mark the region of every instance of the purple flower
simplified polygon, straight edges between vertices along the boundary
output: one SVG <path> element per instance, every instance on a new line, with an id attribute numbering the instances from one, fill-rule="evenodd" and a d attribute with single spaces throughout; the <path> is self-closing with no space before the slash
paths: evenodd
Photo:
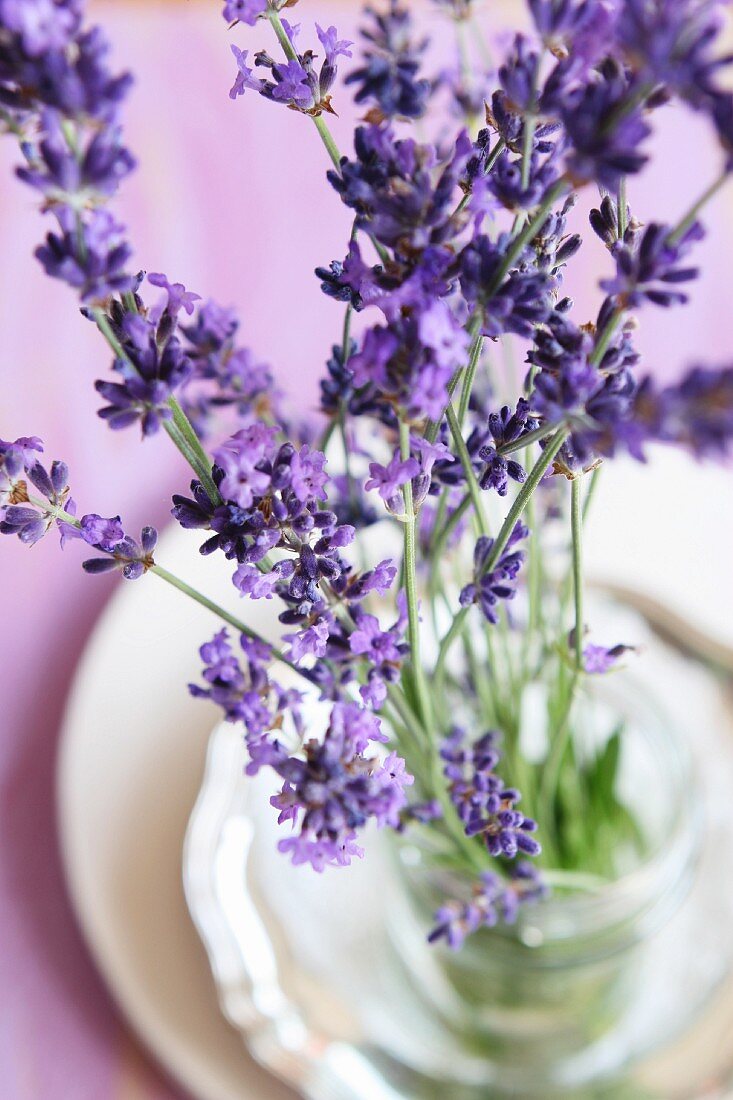
<path id="1" fill-rule="evenodd" d="M 150 284 L 165 290 L 167 295 L 166 311 L 174 320 L 182 309 L 190 316 L 194 313 L 195 302 L 200 301 L 200 295 L 187 291 L 183 284 L 177 282 L 171 284 L 166 275 L 159 273 L 149 273 L 147 277 Z"/>
<path id="2" fill-rule="evenodd" d="M 420 313 L 418 321 L 419 336 L 423 344 L 432 351 L 435 362 L 439 368 L 451 370 L 466 357 L 470 341 L 465 329 L 445 302 L 439 300 L 432 303 Z"/>
<path id="3" fill-rule="evenodd" d="M 704 229 L 696 220 L 679 239 L 674 238 L 670 227 L 652 222 L 628 243 L 621 243 L 614 248 L 617 273 L 614 279 L 601 281 L 601 287 L 609 294 L 620 297 L 624 306 L 639 307 L 645 300 L 661 306 L 686 303 L 687 294 L 678 289 L 680 285 L 693 280 L 698 274 L 697 268 L 683 265 L 683 261 L 693 245 L 704 237 Z"/>
<path id="4" fill-rule="evenodd" d="M 479 836 L 491 855 L 512 859 L 521 851 L 524 855 L 537 856 L 542 849 L 532 834 L 536 831 L 536 823 L 522 814 L 515 806 L 522 796 L 512 788 L 507 788 L 495 770 L 500 758 L 498 747 L 498 736 L 493 730 L 486 733 L 467 747 L 465 730 L 456 727 L 444 742 L 440 753 L 445 763 L 444 772 L 449 784 L 450 795 L 467 836 Z"/>
<path id="5" fill-rule="evenodd" d="M 135 167 L 134 158 L 122 143 L 119 127 L 108 126 L 93 133 L 86 146 L 77 151 L 72 150 L 62 129 L 60 116 L 56 110 L 45 110 L 41 117 L 41 139 L 37 146 L 25 142 L 23 150 L 28 165 L 17 169 L 19 178 L 43 193 L 49 206 L 70 205 L 79 208 L 114 194 L 119 184 Z"/>
<path id="6" fill-rule="evenodd" d="M 472 149 L 471 140 L 462 131 L 453 150 L 444 160 L 439 160 L 435 147 L 408 139 L 398 140 L 392 128 L 373 126 L 357 128 L 354 137 L 355 159 L 343 158 L 339 172 L 329 171 L 328 179 L 345 204 L 356 211 L 358 228 L 368 229 L 383 245 L 394 249 L 407 260 L 431 246 L 441 245 L 453 237 L 462 223 L 454 221 L 456 198 Z"/>
<path id="7" fill-rule="evenodd" d="M 590 79 L 565 93 L 560 104 L 560 114 L 568 141 L 567 169 L 578 183 L 593 181 L 616 193 L 621 177 L 639 172 L 648 158 L 639 149 L 650 132 L 635 98 L 639 87 L 629 83 L 622 67 L 609 59 L 595 71 Z"/>
<path id="8" fill-rule="evenodd" d="M 162 420 L 170 419 L 172 414 L 167 401 L 183 384 L 190 375 L 191 367 L 177 338 L 173 335 L 160 348 L 155 325 L 138 313 L 123 313 L 121 320 L 113 323 L 123 354 L 115 359 L 113 367 L 121 382 L 111 382 L 100 380 L 95 383 L 96 390 L 108 404 L 97 413 L 115 430 L 124 428 L 140 420 L 143 436 L 155 435 Z"/>
<path id="9" fill-rule="evenodd" d="M 486 179 L 486 186 L 499 205 L 515 212 L 533 207 L 538 204 L 558 177 L 556 158 L 551 156 L 541 160 L 536 156 L 532 156 L 526 184 L 523 180 L 522 159 L 506 152 L 500 155 L 491 173 Z"/>
<path id="10" fill-rule="evenodd" d="M 494 539 L 483 536 L 478 539 L 474 553 L 474 582 L 464 587 L 460 594 L 460 606 L 467 607 L 477 602 L 489 623 L 498 623 L 497 605 L 499 601 L 512 599 L 517 593 L 514 584 L 525 556 L 523 552 L 511 549 L 517 542 L 527 537 L 530 531 L 519 521 L 515 527 L 505 548 L 491 568 L 487 568 L 494 543 Z"/>
<path id="11" fill-rule="evenodd" d="M 35 458 L 33 452 L 42 448 L 36 446 L 40 441 L 33 439 L 20 439 L 14 444 L 3 444 L 0 453 L 0 534 L 16 535 L 25 545 L 34 545 L 57 523 L 63 535 L 67 525 L 58 512 L 73 516 L 73 506 L 68 485 L 68 468 L 64 462 L 54 461 L 48 470 Z M 48 509 L 42 501 L 31 500 L 25 478 L 30 481 L 33 488 L 48 502 Z"/>
<path id="12" fill-rule="evenodd" d="M 239 95 L 243 95 L 246 89 L 257 91 L 261 91 L 261 82 L 252 76 L 253 70 L 246 65 L 248 55 L 248 51 L 242 51 L 235 44 L 231 44 L 231 50 L 237 62 L 237 75 L 231 89 L 229 94 L 231 99 L 236 99 Z"/>
<path id="13" fill-rule="evenodd" d="M 722 27 L 720 4 L 703 0 L 626 0 L 619 6 L 615 30 L 616 36 L 630 63 L 646 83 L 663 85 L 697 107 L 704 107 L 718 90 L 715 78 L 719 69 L 731 59 L 718 56 L 711 50 L 719 37 Z"/>
<path id="14" fill-rule="evenodd" d="M 397 574 L 397 569 L 391 559 L 386 559 L 378 563 L 375 568 L 350 579 L 343 593 L 346 599 L 352 604 L 359 602 L 372 593 L 379 595 L 385 595 L 391 587 Z"/>
<path id="15" fill-rule="evenodd" d="M 139 543 L 126 534 L 120 541 L 115 541 L 107 557 L 86 559 L 82 564 L 83 570 L 94 575 L 115 570 L 121 571 L 124 579 L 133 580 L 140 578 L 155 564 L 153 554 L 158 538 L 157 532 L 153 527 L 143 527 Z M 98 544 L 97 549 L 106 549 Z M 100 517 L 91 517 L 96 521 Z M 112 536 L 116 538 L 116 530 Z"/>
<path id="16" fill-rule="evenodd" d="M 49 276 L 63 280 L 78 291 L 83 302 L 103 301 L 114 293 L 122 293 L 134 289 L 134 280 L 124 269 L 132 253 L 124 237 L 125 229 L 105 210 L 92 210 L 78 224 L 70 210 L 63 208 L 57 213 L 61 233 L 48 233 L 45 243 L 37 248 L 35 254 Z"/>
<path id="17" fill-rule="evenodd" d="M 291 487 L 297 499 L 303 503 L 309 500 L 326 500 L 325 486 L 328 481 L 328 475 L 325 471 L 326 457 L 321 451 L 314 451 L 306 444 L 298 451 L 294 452 L 290 465 L 291 477 Z"/>
<path id="18" fill-rule="evenodd" d="M 237 567 L 232 579 L 234 586 L 239 590 L 240 594 L 248 596 L 253 599 L 271 599 L 275 593 L 277 584 L 280 579 L 280 573 L 275 571 L 263 573 L 254 564 L 245 563 Z"/>
<path id="19" fill-rule="evenodd" d="M 549 274 L 528 268 L 515 268 L 504 275 L 505 255 L 511 243 L 508 235 L 504 234 L 494 243 L 485 235 L 477 236 L 462 252 L 460 260 L 460 278 L 462 291 L 470 306 L 480 310 L 483 334 L 493 338 L 509 333 L 530 337 L 536 325 L 546 321 L 552 307 L 552 294 L 558 284 Z"/>
<path id="20" fill-rule="evenodd" d="M 547 891 L 542 881 L 540 872 L 526 861 L 513 866 L 508 880 L 492 872 L 484 872 L 474 887 L 470 900 L 462 901 L 454 900 L 446 902 L 435 914 L 436 925 L 428 937 L 431 944 L 444 938 L 451 949 L 459 950 L 467 936 L 484 927 L 494 927 L 502 920 L 508 924 L 515 922 L 520 905 L 538 901 L 546 895 Z"/>
<path id="21" fill-rule="evenodd" d="M 237 62 L 238 73 L 230 92 L 230 98 L 235 99 L 247 89 L 251 89 L 271 100 L 284 103 L 291 108 L 315 115 L 325 111 L 333 113 L 330 103 L 330 91 L 337 74 L 336 60 L 340 56 L 351 56 L 348 47 L 352 44 L 344 40 L 339 40 L 335 26 L 325 31 L 317 26 L 317 32 L 326 54 L 320 69 L 317 73 L 314 64 L 316 55 L 311 49 L 296 57 L 278 63 L 264 51 L 257 52 L 254 65 L 269 70 L 271 79 L 254 78 L 252 69 L 246 64 L 248 53 L 232 45 L 232 51 Z M 283 26 L 293 44 L 298 28 L 290 28 L 284 21 Z M 253 22 L 260 13 L 259 9 L 251 11 L 248 21 Z"/>
<path id="22" fill-rule="evenodd" d="M 498 76 L 502 89 L 513 108 L 520 113 L 536 109 L 536 105 L 539 65 L 539 54 L 530 45 L 526 37 L 518 33 L 514 40 L 513 47 L 504 63 L 499 67 Z"/>
<path id="23" fill-rule="evenodd" d="M 619 644 L 609 648 L 593 644 L 589 644 L 583 648 L 583 667 L 588 674 L 603 674 L 611 670 L 626 652 L 633 651 L 633 647 Z"/>
<path id="24" fill-rule="evenodd" d="M 733 93 L 721 93 L 716 96 L 713 102 L 712 117 L 717 134 L 726 155 L 725 169 L 729 173 L 733 172 Z"/>
<path id="25" fill-rule="evenodd" d="M 315 100 L 306 70 L 300 62 L 295 60 L 288 61 L 271 66 L 276 80 L 272 88 L 271 95 L 273 99 L 292 104 L 301 109 L 308 110 L 315 105 Z"/>
<path id="26" fill-rule="evenodd" d="M 422 56 L 427 45 L 426 41 L 414 42 L 412 36 L 412 20 L 408 8 L 399 6 L 398 0 L 391 0 L 388 10 L 382 14 L 370 8 L 365 10 L 374 24 L 361 32 L 368 45 L 364 52 L 364 64 L 346 77 L 346 83 L 359 85 L 354 97 L 357 104 L 371 102 L 383 118 L 419 119 L 425 112 L 431 89 L 430 81 L 418 76 Z"/>
<path id="27" fill-rule="evenodd" d="M 310 740 L 304 744 L 302 756 L 293 756 L 276 766 L 276 770 L 283 780 L 283 789 L 270 800 L 279 813 L 279 823 L 291 822 L 298 835 L 281 841 L 277 847 L 296 863 L 309 862 L 319 873 L 328 865 L 344 865 L 361 852 L 355 844 L 357 832 L 371 820 L 380 826 L 399 827 L 400 814 L 406 803 L 405 787 L 413 782 L 413 777 L 406 773 L 403 761 L 392 752 L 381 763 L 377 757 L 364 755 L 370 743 L 384 740 L 378 718 L 354 703 L 337 703 L 332 708 L 330 722 L 322 741 Z"/>
<path id="28" fill-rule="evenodd" d="M 225 0 L 223 11 L 223 17 L 227 23 L 242 22 L 253 27 L 257 20 L 265 15 L 267 10 L 267 0 Z"/>
<path id="29" fill-rule="evenodd" d="M 284 634 L 284 640 L 290 643 L 290 659 L 298 665 L 305 657 L 312 656 L 318 658 L 325 656 L 330 630 L 328 619 L 320 618 L 296 634 Z"/>
<path id="30" fill-rule="evenodd" d="M 375 616 L 360 611 L 356 621 L 356 628 L 349 637 L 349 643 L 352 653 L 365 657 L 376 665 L 384 661 L 400 663 L 402 658 L 402 653 L 398 646 L 398 639 L 393 630 L 383 631 L 378 620 Z"/>
<path id="31" fill-rule="evenodd" d="M 396 623 L 388 630 L 382 630 L 379 620 L 374 616 L 366 613 L 359 608 L 354 615 L 356 627 L 349 637 L 349 646 L 351 653 L 364 659 L 369 665 L 366 684 L 360 686 L 360 693 L 365 703 L 376 710 L 382 706 L 387 696 L 387 684 L 396 682 L 399 677 L 401 666 L 408 649 L 404 641 L 406 618 L 402 613 Z"/>
<path id="32" fill-rule="evenodd" d="M 348 40 L 339 40 L 337 31 L 335 26 L 330 26 L 325 31 L 316 23 L 317 34 L 325 53 L 325 61 L 319 76 L 319 85 L 322 97 L 329 91 L 335 79 L 337 72 L 336 61 L 339 56 L 351 58 L 352 54 L 349 47 L 354 44 Z"/>
<path id="33" fill-rule="evenodd" d="M 186 353 L 192 366 L 192 375 L 180 400 L 199 434 L 206 434 L 214 417 L 222 409 L 233 406 L 243 423 L 269 418 L 279 423 L 284 423 L 280 407 L 281 395 L 275 384 L 271 369 L 259 360 L 248 348 L 236 345 L 239 323 L 233 311 L 221 307 L 212 301 L 207 301 L 196 310 L 194 322 L 181 328 L 185 341 Z"/>
<path id="34" fill-rule="evenodd" d="M 259 467 L 266 460 L 273 445 L 276 429 L 259 424 L 253 424 L 250 428 L 244 429 L 238 432 L 214 452 L 215 463 L 223 473 L 223 477 L 218 487 L 223 498 L 236 504 L 243 508 L 250 508 L 256 498 L 263 497 L 270 484 L 271 474 Z"/>
<path id="35" fill-rule="evenodd" d="M 114 550 L 120 542 L 124 539 L 125 535 L 119 516 L 110 519 L 106 519 L 96 514 L 83 515 L 80 521 L 79 533 L 85 542 L 98 549 L 110 552 Z"/>
<path id="36" fill-rule="evenodd" d="M 396 452 L 386 467 L 373 461 L 369 466 L 370 477 L 365 484 L 366 491 L 377 490 L 381 498 L 394 510 L 395 501 L 399 508 L 400 488 L 412 478 L 418 475 L 420 471 L 420 467 L 416 459 L 411 457 L 405 460 L 401 459 L 399 452 Z"/>
<path id="37" fill-rule="evenodd" d="M 568 51 L 591 62 L 604 55 L 608 49 L 609 38 L 613 27 L 613 6 L 604 4 L 604 0 L 527 0 L 536 29 L 545 44 L 556 56 Z"/>
<path id="38" fill-rule="evenodd" d="M 463 344 L 458 340 L 454 346 L 457 357 L 451 361 L 446 345 L 440 344 L 439 362 L 433 350 L 421 341 L 418 318 L 414 313 L 394 320 L 387 326 L 377 325 L 367 331 L 361 347 L 351 358 L 349 363 L 356 387 L 366 387 L 364 394 L 387 414 L 393 403 L 398 402 L 411 418 L 441 418 L 448 400 L 447 387 L 454 369 L 465 361 L 459 351 Z"/>
<path id="39" fill-rule="evenodd" d="M 661 389 L 649 378 L 644 381 L 635 395 L 632 420 L 642 438 L 686 446 L 699 458 L 726 457 L 733 449 L 733 366 L 717 368 L 694 366 L 679 381 Z"/>
<path id="40" fill-rule="evenodd" d="M 23 477 L 26 472 L 37 460 L 37 454 L 43 452 L 43 442 L 37 437 L 21 437 L 10 443 L 0 439 L 0 508 L 7 504 L 20 503 L 27 500 L 27 487 Z"/>
<path id="41" fill-rule="evenodd" d="M 478 456 L 485 465 L 479 475 L 479 482 L 482 489 L 495 489 L 500 496 L 506 495 L 509 479 L 522 484 L 526 479 L 526 473 L 519 462 L 501 453 L 502 448 L 512 446 L 521 440 L 522 436 L 538 427 L 538 421 L 530 415 L 530 406 L 527 400 L 520 397 L 515 412 L 508 406 L 503 406 L 499 413 L 489 414 L 488 427 L 493 443 L 484 445 L 479 449 Z"/>
<path id="42" fill-rule="evenodd" d="M 50 0 L 0 0 L 0 26 L 10 34 L 17 35 L 22 48 L 29 58 L 36 58 L 53 51 L 63 51 L 71 42 L 79 27 L 79 9 L 77 4 Z"/>
<path id="43" fill-rule="evenodd" d="M 204 666 L 202 677 L 205 685 L 189 684 L 189 690 L 194 697 L 206 698 L 222 709 L 228 722 L 243 722 L 250 762 L 247 768 L 248 774 L 255 774 L 263 766 L 274 767 L 287 759 L 288 754 L 275 732 L 287 713 L 297 735 L 303 729 L 299 707 L 303 697 L 297 691 L 285 690 L 268 678 L 267 670 L 271 657 L 271 651 L 267 645 L 241 634 L 239 639 L 244 661 L 234 652 L 227 630 L 223 628 L 212 640 L 201 647 L 200 654 Z"/>
<path id="44" fill-rule="evenodd" d="M 543 370 L 535 377 L 535 387 L 531 402 L 533 410 L 542 416 L 549 422 L 561 423 L 585 416 L 591 398 L 598 393 L 604 383 L 604 376 L 582 354 L 576 357 L 568 355 L 557 372 Z"/>

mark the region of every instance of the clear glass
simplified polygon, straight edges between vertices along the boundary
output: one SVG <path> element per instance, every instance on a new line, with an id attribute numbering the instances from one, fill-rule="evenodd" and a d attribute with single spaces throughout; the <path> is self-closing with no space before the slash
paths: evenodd
<path id="1" fill-rule="evenodd" d="M 556 889 L 547 901 L 525 912 L 515 928 L 478 933 L 458 955 L 425 943 L 434 908 L 447 895 L 468 887 L 436 867 L 427 849 L 406 835 L 397 849 L 387 831 L 367 837 L 367 859 L 343 871 L 318 876 L 277 859 L 277 836 L 264 775 L 254 783 L 242 776 L 242 745 L 236 729 L 224 726 L 214 734 L 204 786 L 189 831 L 185 860 L 188 903 L 206 944 L 226 1015 L 242 1031 L 255 1056 L 310 1100 L 551 1100 L 679 1100 L 726 1095 L 721 1083 L 731 1081 L 733 998 L 730 964 L 733 947 L 733 741 L 722 694 L 712 677 L 651 639 L 644 655 L 645 681 L 634 687 L 626 674 L 610 677 L 608 707 L 626 711 L 630 722 L 617 783 L 627 805 L 636 807 L 649 845 L 646 857 L 635 862 L 620 851 L 617 881 L 593 891 Z M 666 713 L 657 712 L 651 700 L 663 695 Z"/>
<path id="2" fill-rule="evenodd" d="M 460 951 L 425 944 L 424 931 L 443 899 L 470 897 L 470 882 L 436 867 L 429 850 L 407 839 L 399 845 L 396 881 L 404 885 L 403 897 L 394 899 L 389 925 L 395 963 L 420 996 L 425 998 L 467 1056 L 484 1060 L 487 1085 L 491 1080 L 494 1096 L 561 1097 L 618 1074 L 686 1023 L 699 1007 L 693 996 L 666 1012 L 639 1013 L 638 1007 L 663 979 L 667 961 L 655 952 L 655 942 L 690 890 L 699 855 L 702 822 L 699 793 L 688 752 L 676 734 L 650 706 L 643 692 L 624 676 L 622 692 L 603 689 L 603 709 L 624 715 L 626 727 L 619 783 L 621 797 L 636 814 L 650 854 L 616 881 L 591 889 L 556 888 L 546 900 L 522 910 L 516 925 L 481 930 L 468 938 Z M 589 701 L 580 704 L 577 726 L 583 731 L 584 705 L 592 726 Z"/>

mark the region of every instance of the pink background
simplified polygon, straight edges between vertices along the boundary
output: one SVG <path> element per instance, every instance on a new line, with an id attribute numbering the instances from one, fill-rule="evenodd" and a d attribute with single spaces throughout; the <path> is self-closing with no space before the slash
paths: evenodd
<path id="1" fill-rule="evenodd" d="M 311 270 L 343 254 L 349 219 L 324 181 L 325 155 L 308 120 L 250 96 L 231 104 L 226 93 L 233 77 L 226 30 L 215 3 L 155 4 L 96 3 L 95 15 L 107 25 L 119 61 L 134 68 L 138 80 L 127 112 L 129 140 L 143 167 L 124 188 L 119 209 L 130 225 L 140 267 L 164 271 L 202 294 L 239 308 L 244 339 L 274 367 L 301 407 L 316 404 L 318 378 L 342 312 L 321 294 Z M 115 1011 L 81 941 L 64 890 L 54 825 L 54 775 L 57 735 L 67 689 L 87 634 L 114 581 L 82 575 L 76 546 L 61 555 L 51 538 L 30 551 L 6 538 L 0 550 L 0 667 L 2 674 L 0 721 L 0 1094 L 8 1100 L 60 1098 L 67 1100 L 159 1100 L 180 1095 L 149 1063 Z M 0 150 L 0 437 L 37 433 L 47 441 L 47 457 L 63 457 L 71 466 L 73 491 L 82 511 L 121 512 L 128 529 L 166 521 L 171 491 L 186 484 L 187 473 L 164 435 L 140 446 L 133 432 L 112 434 L 94 414 L 98 404 L 91 382 L 106 372 L 109 356 L 94 329 L 78 315 L 70 291 L 45 279 L 31 253 L 45 229 L 31 193 L 10 175 L 18 154 L 8 140 Z M 687 311 L 645 313 L 641 341 L 651 368 L 672 376 L 693 358 L 726 358 L 733 350 L 730 320 L 731 193 L 719 198 L 707 217 L 717 230 L 699 251 L 707 270 Z M 687 115 L 672 114 L 659 137 L 661 165 L 630 191 L 640 218 L 677 217 L 716 173 L 719 157 L 705 129 Z M 302 2 L 297 12 L 305 33 L 315 19 L 353 37 L 356 9 L 352 3 Z M 348 148 L 349 119 L 347 106 L 332 126 L 342 148 Z M 268 45 L 266 28 L 236 33 L 239 44 Z M 589 278 L 577 294 L 592 316 L 597 301 Z M 603 253 L 592 246 L 587 252 L 595 273 Z"/>

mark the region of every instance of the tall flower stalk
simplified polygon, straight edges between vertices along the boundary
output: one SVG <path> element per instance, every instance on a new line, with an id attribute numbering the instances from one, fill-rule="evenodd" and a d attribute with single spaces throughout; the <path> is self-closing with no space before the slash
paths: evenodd
<path id="1" fill-rule="evenodd" d="M 468 881 L 467 893 L 442 905 L 429 938 L 458 947 L 467 935 L 542 897 L 546 880 L 585 883 L 615 874 L 615 852 L 640 833 L 604 768 L 617 767 L 618 754 L 577 752 L 578 708 L 591 683 L 629 658 L 630 646 L 600 643 L 589 629 L 583 596 L 582 531 L 601 465 L 626 452 L 640 461 L 656 443 L 682 445 L 699 458 L 726 456 L 733 444 L 733 367 L 695 366 L 665 387 L 645 372 L 634 344 L 633 314 L 640 309 L 682 307 L 697 273 L 693 261 L 705 210 L 733 171 L 733 98 L 719 82 L 718 27 L 713 9 L 690 0 L 529 2 L 532 31 L 515 37 L 493 70 L 472 0 L 435 0 L 456 28 L 457 62 L 436 74 L 430 46 L 408 7 L 395 0 L 365 11 L 361 51 L 330 27 L 304 30 L 288 22 L 293 0 L 225 0 L 235 66 L 232 101 L 257 95 L 307 117 L 323 144 L 326 181 L 353 220 L 342 258 L 325 260 L 316 273 L 325 294 L 343 305 L 321 385 L 321 422 L 309 424 L 288 408 L 270 369 L 240 342 L 237 316 L 161 274 L 136 275 L 127 234 L 110 210 L 117 190 L 135 164 L 122 139 L 121 114 L 131 77 L 111 71 L 101 28 L 86 26 L 81 0 L 0 0 L 0 127 L 21 146 L 20 178 L 37 192 L 53 227 L 35 253 L 49 276 L 67 282 L 112 353 L 111 375 L 97 381 L 101 416 L 115 431 L 137 426 L 144 440 L 164 429 L 195 475 L 188 490 L 173 496 L 173 518 L 199 535 L 201 553 L 221 559 L 245 608 L 236 615 L 167 570 L 150 527 L 133 539 L 118 518 L 77 512 L 63 461 L 43 465 L 41 440 L 23 436 L 0 444 L 0 531 L 33 546 L 50 531 L 87 547 L 86 572 L 157 577 L 210 611 L 221 627 L 201 648 L 202 674 L 191 693 L 214 701 L 242 729 L 249 772 L 270 768 L 279 783 L 272 802 L 284 830 L 281 852 L 319 872 L 361 856 L 360 834 L 368 823 L 428 839 L 436 858 Z M 672 100 L 706 116 L 721 145 L 722 169 L 671 226 L 653 222 L 629 205 L 658 112 Z M 579 317 L 563 286 L 582 243 L 574 200 L 586 187 L 600 194 L 589 223 L 609 251 L 595 318 Z M 337 148 L 327 121 L 344 92 L 337 76 L 348 61 L 347 80 L 363 118 L 345 155 Z M 544 747 L 528 756 L 524 738 L 526 699 L 538 689 L 545 700 Z M 282 638 L 275 646 L 251 629 L 248 600 L 271 600 Z M 508 384 L 499 364 L 520 345 L 527 373 Z M 578 807 L 604 818 L 604 848 L 577 821 Z M 326 721 L 314 729 L 309 699 L 327 702 Z M 566 539 L 564 576 L 550 550 Z"/>

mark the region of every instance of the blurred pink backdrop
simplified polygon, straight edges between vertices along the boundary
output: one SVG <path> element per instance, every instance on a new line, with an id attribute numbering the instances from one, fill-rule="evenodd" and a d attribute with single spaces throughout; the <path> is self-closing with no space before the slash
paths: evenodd
<path id="1" fill-rule="evenodd" d="M 338 338 L 341 311 L 321 294 L 312 268 L 344 254 L 350 220 L 324 181 L 325 153 L 306 119 L 249 95 L 233 104 L 226 95 L 233 76 L 226 30 L 215 3 L 144 4 L 96 3 L 93 14 L 108 27 L 119 63 L 133 68 L 138 79 L 127 111 L 129 141 L 141 163 L 140 171 L 124 187 L 118 210 L 130 225 L 139 267 L 163 271 L 202 294 L 238 307 L 244 339 L 271 364 L 301 406 L 316 406 L 318 380 L 330 343 Z M 0 711 L 0 1010 L 0 1095 L 8 1100 L 31 1098 L 161 1100 L 181 1095 L 147 1061 L 118 1018 L 81 942 L 64 891 L 55 834 L 53 782 L 57 735 L 64 698 L 85 638 L 114 581 L 82 575 L 76 546 L 61 555 L 51 538 L 31 551 L 4 539 L 0 554 L 2 704 Z M 164 435 L 140 446 L 133 431 L 113 435 L 95 415 L 98 402 L 91 382 L 107 370 L 109 356 L 94 329 L 78 315 L 71 292 L 45 279 L 31 253 L 46 229 L 31 192 L 11 175 L 19 155 L 8 140 L 0 149 L 0 437 L 37 434 L 46 440 L 48 457 L 62 457 L 71 465 L 73 493 L 82 510 L 122 514 L 127 529 L 166 521 L 171 491 L 186 484 L 189 476 Z M 686 311 L 644 313 L 640 342 L 650 368 L 671 377 L 692 359 L 731 357 L 729 263 L 733 241 L 733 195 L 721 195 L 705 219 L 717 229 L 699 250 L 705 272 Z M 704 128 L 687 114 L 670 113 L 657 140 L 661 163 L 629 192 L 636 213 L 643 219 L 678 217 L 717 172 L 719 156 Z M 305 31 L 315 19 L 353 38 L 358 10 L 355 4 L 312 0 L 297 9 Z M 586 251 L 593 277 L 570 289 L 591 317 L 599 301 L 593 285 L 605 257 L 592 243 Z M 350 114 L 340 101 L 343 115 L 332 124 L 341 148 L 349 146 Z M 267 30 L 237 31 L 236 41 L 264 44 Z"/>

